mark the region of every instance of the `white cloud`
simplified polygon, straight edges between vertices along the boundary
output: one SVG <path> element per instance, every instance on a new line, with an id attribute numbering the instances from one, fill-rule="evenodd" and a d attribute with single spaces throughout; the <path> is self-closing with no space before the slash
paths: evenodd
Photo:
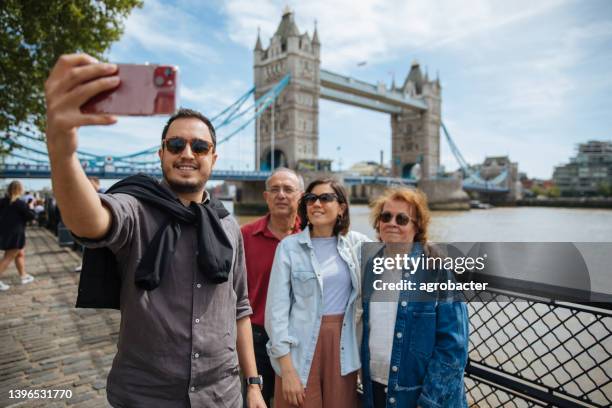
<path id="1" fill-rule="evenodd" d="M 487 101 L 483 105 L 483 113 L 501 118 L 508 118 L 516 124 L 521 124 L 523 128 L 558 119 L 574 108 L 575 97 L 586 95 L 596 87 L 605 86 L 606 81 L 599 77 L 584 77 L 581 70 L 587 68 L 595 56 L 591 55 L 593 42 L 612 38 L 612 22 L 596 22 L 579 27 L 574 27 L 563 31 L 558 37 L 547 39 L 546 43 L 537 43 L 522 50 L 524 54 L 520 56 L 506 55 L 503 61 L 496 59 L 480 64 L 476 61 L 465 69 L 473 79 L 478 78 L 480 83 L 475 89 L 482 101 Z M 500 39 L 496 46 L 501 48 L 506 47 L 511 48 L 512 43 L 507 39 Z M 528 35 L 528 33 L 517 33 L 514 38 Z"/>
<path id="2" fill-rule="evenodd" d="M 331 69 L 340 69 L 353 66 L 360 61 L 368 60 L 371 64 L 395 59 L 399 55 L 417 50 L 450 45 L 468 46 L 464 40 L 468 37 L 493 31 L 499 28 L 522 21 L 557 7 L 563 0 L 550 0 L 534 3 L 528 0 L 509 2 L 481 0 L 462 2 L 447 0 L 434 2 L 426 0 L 411 1 L 399 0 L 381 2 L 373 1 L 336 0 L 331 7 L 329 0 L 315 0 L 296 4 L 295 11 L 296 22 L 302 32 L 307 30 L 312 34 L 314 20 L 318 20 L 319 34 L 322 43 L 323 67 Z M 255 42 L 257 26 L 261 27 L 264 48 L 279 23 L 281 11 L 284 5 L 282 1 L 262 1 L 255 7 L 245 0 L 230 0 L 225 3 L 230 39 L 251 49 Z"/>
<path id="3" fill-rule="evenodd" d="M 204 61 L 218 63 L 221 59 L 217 51 L 207 45 L 203 39 L 200 31 L 201 25 L 195 16 L 180 8 L 157 0 L 146 0 L 142 9 L 135 9 L 126 21 L 124 34 L 121 42 L 111 50 L 111 59 L 128 58 L 135 53 L 134 47 L 138 47 L 167 60 L 173 56 L 182 56 L 195 61 Z"/>
<path id="4" fill-rule="evenodd" d="M 207 80 L 205 84 L 193 87 L 183 84 L 180 91 L 181 105 L 186 106 L 190 103 L 207 115 L 212 116 L 219 112 L 233 103 L 249 89 L 247 83 L 239 79 L 223 80 L 223 87 L 218 87 L 221 81 Z M 242 106 L 246 107 L 253 103 L 253 97 Z"/>

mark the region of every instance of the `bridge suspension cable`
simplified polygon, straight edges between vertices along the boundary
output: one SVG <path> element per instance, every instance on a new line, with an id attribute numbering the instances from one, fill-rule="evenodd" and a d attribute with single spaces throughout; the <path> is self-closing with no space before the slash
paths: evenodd
<path id="1" fill-rule="evenodd" d="M 32 141 L 39 142 L 43 142 L 41 139 L 26 133 L 20 129 L 15 128 L 11 128 L 11 130 L 9 131 L 16 133 L 20 136 Z M 94 154 L 79 150 L 77 150 L 77 154 L 88 157 L 94 159 L 104 159 L 104 156 L 102 156 Z M 43 154 L 47 155 L 47 151 Z M 10 141 L 10 137 L 8 140 Z"/>
<path id="2" fill-rule="evenodd" d="M 441 123 L 441 127 L 448 143 L 452 153 L 466 176 L 472 173 L 472 172 L 468 163 L 463 156 L 457 145 L 456 145 L 454 141 L 451 137 L 446 127 L 442 121 Z"/>
<path id="3" fill-rule="evenodd" d="M 288 74 L 271 89 L 255 101 L 255 102 L 248 110 L 255 106 L 255 114 L 246 122 L 231 133 L 218 141 L 218 145 L 228 141 L 256 119 L 273 103 L 290 81 L 290 75 Z"/>
<path id="4" fill-rule="evenodd" d="M 243 95 L 236 101 L 227 107 L 222 111 L 211 118 L 211 122 L 215 121 L 226 113 L 237 105 L 241 105 L 254 93 L 255 89 L 255 87 L 253 87 Z"/>
<path id="5" fill-rule="evenodd" d="M 277 83 L 268 91 L 255 100 L 252 104 L 243 109 L 245 102 L 255 93 L 255 87 L 251 88 L 234 102 L 211 119 L 215 126 L 216 130 L 226 127 L 246 116 L 247 120 L 229 133 L 218 140 L 217 144 L 224 144 L 233 138 L 253 122 L 273 103 L 290 81 L 289 73 Z M 110 161 L 117 166 L 155 166 L 159 164 L 158 159 L 147 159 L 147 157 L 156 154 L 159 148 L 159 143 L 146 149 L 123 155 L 99 155 L 80 150 L 76 150 L 80 161 L 88 163 L 93 166 L 102 166 Z M 18 142 L 5 135 L 13 149 L 10 156 L 39 164 L 48 164 L 48 153 L 44 147 L 37 148 Z M 19 137 L 37 143 L 44 143 L 41 138 L 29 133 L 20 128 L 13 128 L 9 131 Z M 42 155 L 44 159 L 33 157 L 29 154 L 21 154 L 18 150 L 37 155 Z"/>
<path id="6" fill-rule="evenodd" d="M 464 157 L 445 126 L 441 121 L 441 127 L 453 155 L 457 161 L 463 173 L 464 177 L 463 183 L 465 189 L 476 190 L 483 190 L 487 191 L 499 189 L 499 185 L 503 183 L 507 180 L 509 174 L 508 169 L 504 169 L 495 177 L 489 180 L 485 180 L 479 171 L 474 171 Z"/>

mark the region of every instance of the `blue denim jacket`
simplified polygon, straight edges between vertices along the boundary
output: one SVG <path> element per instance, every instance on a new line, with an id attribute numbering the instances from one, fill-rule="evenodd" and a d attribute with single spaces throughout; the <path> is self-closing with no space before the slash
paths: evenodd
<path id="1" fill-rule="evenodd" d="M 411 297 L 416 296 L 408 290 L 402 290 L 399 296 L 391 356 L 386 407 L 412 408 L 418 406 L 425 408 L 453 407 L 468 408 L 464 387 L 464 369 L 467 362 L 469 324 L 466 303 L 439 298 L 432 301 L 411 301 Z M 376 275 L 371 273 L 364 277 L 362 302 L 363 306 L 363 339 L 361 347 L 362 370 L 364 393 L 363 408 L 373 408 L 369 342 L 370 300 Z M 424 281 L 432 281 L 432 273 L 419 270 L 413 275 L 404 271 L 404 279 L 408 278 L 418 284 Z M 413 246 L 412 257 L 420 257 L 423 248 L 417 244 Z M 446 280 L 450 273 L 445 271 L 433 277 L 434 280 Z M 370 267 L 364 271 L 372 271 Z"/>
<path id="2" fill-rule="evenodd" d="M 265 313 L 265 328 L 269 337 L 267 348 L 273 369 L 280 377 L 281 371 L 278 359 L 290 352 L 293 364 L 304 386 L 306 385 L 318 338 L 323 310 L 323 279 L 310 237 L 309 228 L 301 232 L 284 238 L 277 247 L 270 278 Z M 351 231 L 343 236 L 339 234 L 337 247 L 338 253 L 350 269 L 352 288 L 345 313 L 341 332 L 340 365 L 342 376 L 360 369 L 359 350 L 356 329 L 356 309 L 360 283 L 359 268 L 360 243 L 369 239 L 365 235 Z"/>

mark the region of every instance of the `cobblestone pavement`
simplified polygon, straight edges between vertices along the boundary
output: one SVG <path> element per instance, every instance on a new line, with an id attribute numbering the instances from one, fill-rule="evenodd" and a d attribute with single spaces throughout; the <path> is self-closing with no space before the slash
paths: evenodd
<path id="1" fill-rule="evenodd" d="M 118 311 L 79 309 L 74 308 L 79 276 L 73 269 L 80 263 L 80 256 L 71 250 L 59 247 L 55 236 L 45 229 L 34 227 L 28 229 L 26 245 L 26 270 L 36 278 L 33 283 L 21 286 L 14 264 L 2 275 L 2 280 L 12 286 L 9 290 L 0 293 L 0 407 L 108 407 L 106 400 L 106 378 L 116 351 L 116 343 L 120 317 Z M 72 397 L 61 399 L 11 399 L 11 390 L 72 390 Z"/>

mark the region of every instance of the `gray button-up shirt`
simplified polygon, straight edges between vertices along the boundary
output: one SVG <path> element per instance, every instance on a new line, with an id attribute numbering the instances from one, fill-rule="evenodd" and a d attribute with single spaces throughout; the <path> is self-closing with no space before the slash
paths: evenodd
<path id="1" fill-rule="evenodd" d="M 144 203 L 127 194 L 100 194 L 103 203 L 112 212 L 112 226 L 106 237 L 98 241 L 82 240 L 87 247 L 109 247 L 116 255 L 122 273 L 121 302 L 121 321 L 117 351 L 107 382 L 107 396 L 110 403 L 116 407 L 242 407 L 236 348 L 236 320 L 252 314 L 248 299 L 243 244 L 239 226 L 233 217 L 227 216 L 220 221 L 233 247 L 233 266 L 227 282 L 219 285 L 207 283 L 198 269 L 196 260 L 197 242 L 195 226 L 183 224 L 170 269 L 163 272 L 161 283 L 156 289 L 148 291 L 135 287 L 135 271 L 149 243 L 167 216 L 160 210 Z"/>

